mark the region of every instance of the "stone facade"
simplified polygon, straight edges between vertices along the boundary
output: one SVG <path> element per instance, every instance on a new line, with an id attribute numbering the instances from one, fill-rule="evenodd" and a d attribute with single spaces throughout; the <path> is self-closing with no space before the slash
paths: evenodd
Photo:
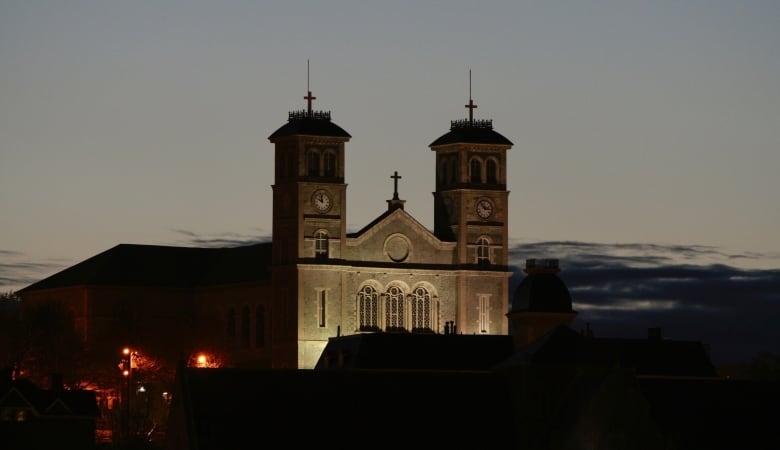
<path id="1" fill-rule="evenodd" d="M 347 192 L 344 165 L 349 134 L 330 120 L 330 113 L 309 110 L 290 113 L 289 121 L 268 138 L 275 146 L 275 178 L 273 188 L 273 285 L 274 319 L 272 328 L 273 368 L 313 368 L 331 336 L 368 332 L 508 334 L 509 285 L 508 256 L 508 203 L 506 153 L 513 144 L 492 129 L 491 121 L 452 121 L 450 131 L 429 146 L 436 153 L 434 206 L 436 222 L 431 232 L 404 210 L 404 201 L 398 197 L 396 171 L 391 178 L 396 178 L 396 189 L 386 212 L 357 233 L 346 233 Z"/>

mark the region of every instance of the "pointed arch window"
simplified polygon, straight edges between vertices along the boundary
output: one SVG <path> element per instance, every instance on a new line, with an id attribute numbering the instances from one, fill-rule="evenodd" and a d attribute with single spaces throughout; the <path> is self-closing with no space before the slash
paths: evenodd
<path id="1" fill-rule="evenodd" d="M 477 158 L 473 158 L 470 163 L 470 183 L 482 183 L 482 162 Z"/>
<path id="2" fill-rule="evenodd" d="M 251 330 L 250 327 L 251 318 L 250 317 L 250 310 L 248 306 L 244 306 L 241 311 L 240 326 L 240 345 L 243 347 L 249 347 Z"/>
<path id="3" fill-rule="evenodd" d="M 477 264 L 482 265 L 490 265 L 490 241 L 484 237 L 480 237 L 477 242 Z"/>
<path id="4" fill-rule="evenodd" d="M 497 175 L 498 171 L 498 165 L 496 159 L 491 158 L 486 161 L 486 182 L 489 184 L 498 184 L 498 179 Z"/>
<path id="5" fill-rule="evenodd" d="M 315 176 L 315 177 L 320 175 L 320 154 L 318 150 L 314 149 L 309 149 L 307 152 L 307 172 L 308 176 Z"/>
<path id="6" fill-rule="evenodd" d="M 315 243 L 315 258 L 320 259 L 327 259 L 329 255 L 329 247 L 328 234 L 326 230 L 320 230 L 315 233 L 314 237 Z"/>
<path id="7" fill-rule="evenodd" d="M 358 294 L 359 328 L 362 331 L 375 331 L 379 329 L 378 324 L 378 319 L 379 295 L 374 287 L 367 285 L 362 288 Z"/>
<path id="8" fill-rule="evenodd" d="M 329 177 L 333 177 L 337 176 L 337 154 L 333 151 L 327 151 L 324 155 L 324 176 Z"/>
<path id="9" fill-rule="evenodd" d="M 426 288 L 422 287 L 415 288 L 410 296 L 411 310 L 412 331 L 432 331 L 431 322 L 431 294 Z"/>
<path id="10" fill-rule="evenodd" d="M 405 329 L 404 302 L 404 294 L 400 287 L 392 286 L 385 292 L 385 327 L 386 331 L 396 331 Z"/>

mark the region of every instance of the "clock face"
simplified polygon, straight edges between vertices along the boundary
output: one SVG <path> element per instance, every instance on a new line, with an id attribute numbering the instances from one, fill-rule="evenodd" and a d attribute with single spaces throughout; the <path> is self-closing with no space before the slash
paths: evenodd
<path id="1" fill-rule="evenodd" d="M 478 201 L 476 205 L 476 211 L 480 218 L 486 219 L 490 217 L 493 213 L 493 204 L 488 200 L 484 199 Z"/>
<path id="2" fill-rule="evenodd" d="M 329 211 L 332 205 L 332 202 L 329 194 L 324 190 L 318 190 L 313 193 L 312 199 L 312 205 L 318 212 L 323 213 Z"/>

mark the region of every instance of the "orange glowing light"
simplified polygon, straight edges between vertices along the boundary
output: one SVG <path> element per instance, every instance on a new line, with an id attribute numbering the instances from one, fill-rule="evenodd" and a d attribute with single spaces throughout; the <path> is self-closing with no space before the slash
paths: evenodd
<path id="1" fill-rule="evenodd" d="M 197 357 L 197 363 L 198 367 L 207 367 L 207 358 L 205 355 L 201 354 Z"/>
<path id="2" fill-rule="evenodd" d="M 130 371 L 126 369 L 124 370 L 123 371 L 123 376 L 125 376 L 125 377 L 129 376 Z"/>

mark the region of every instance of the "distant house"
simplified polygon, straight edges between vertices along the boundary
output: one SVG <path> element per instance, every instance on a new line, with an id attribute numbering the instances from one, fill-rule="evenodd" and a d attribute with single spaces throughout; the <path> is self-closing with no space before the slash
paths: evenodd
<path id="1" fill-rule="evenodd" d="M 96 422 L 100 415 L 94 392 L 85 390 L 64 390 L 60 384 L 55 384 L 48 390 L 37 387 L 27 380 L 12 380 L 8 371 L 0 382 L 0 448 L 7 450 L 72 449 L 91 449 L 95 447 L 95 438 Z"/>

